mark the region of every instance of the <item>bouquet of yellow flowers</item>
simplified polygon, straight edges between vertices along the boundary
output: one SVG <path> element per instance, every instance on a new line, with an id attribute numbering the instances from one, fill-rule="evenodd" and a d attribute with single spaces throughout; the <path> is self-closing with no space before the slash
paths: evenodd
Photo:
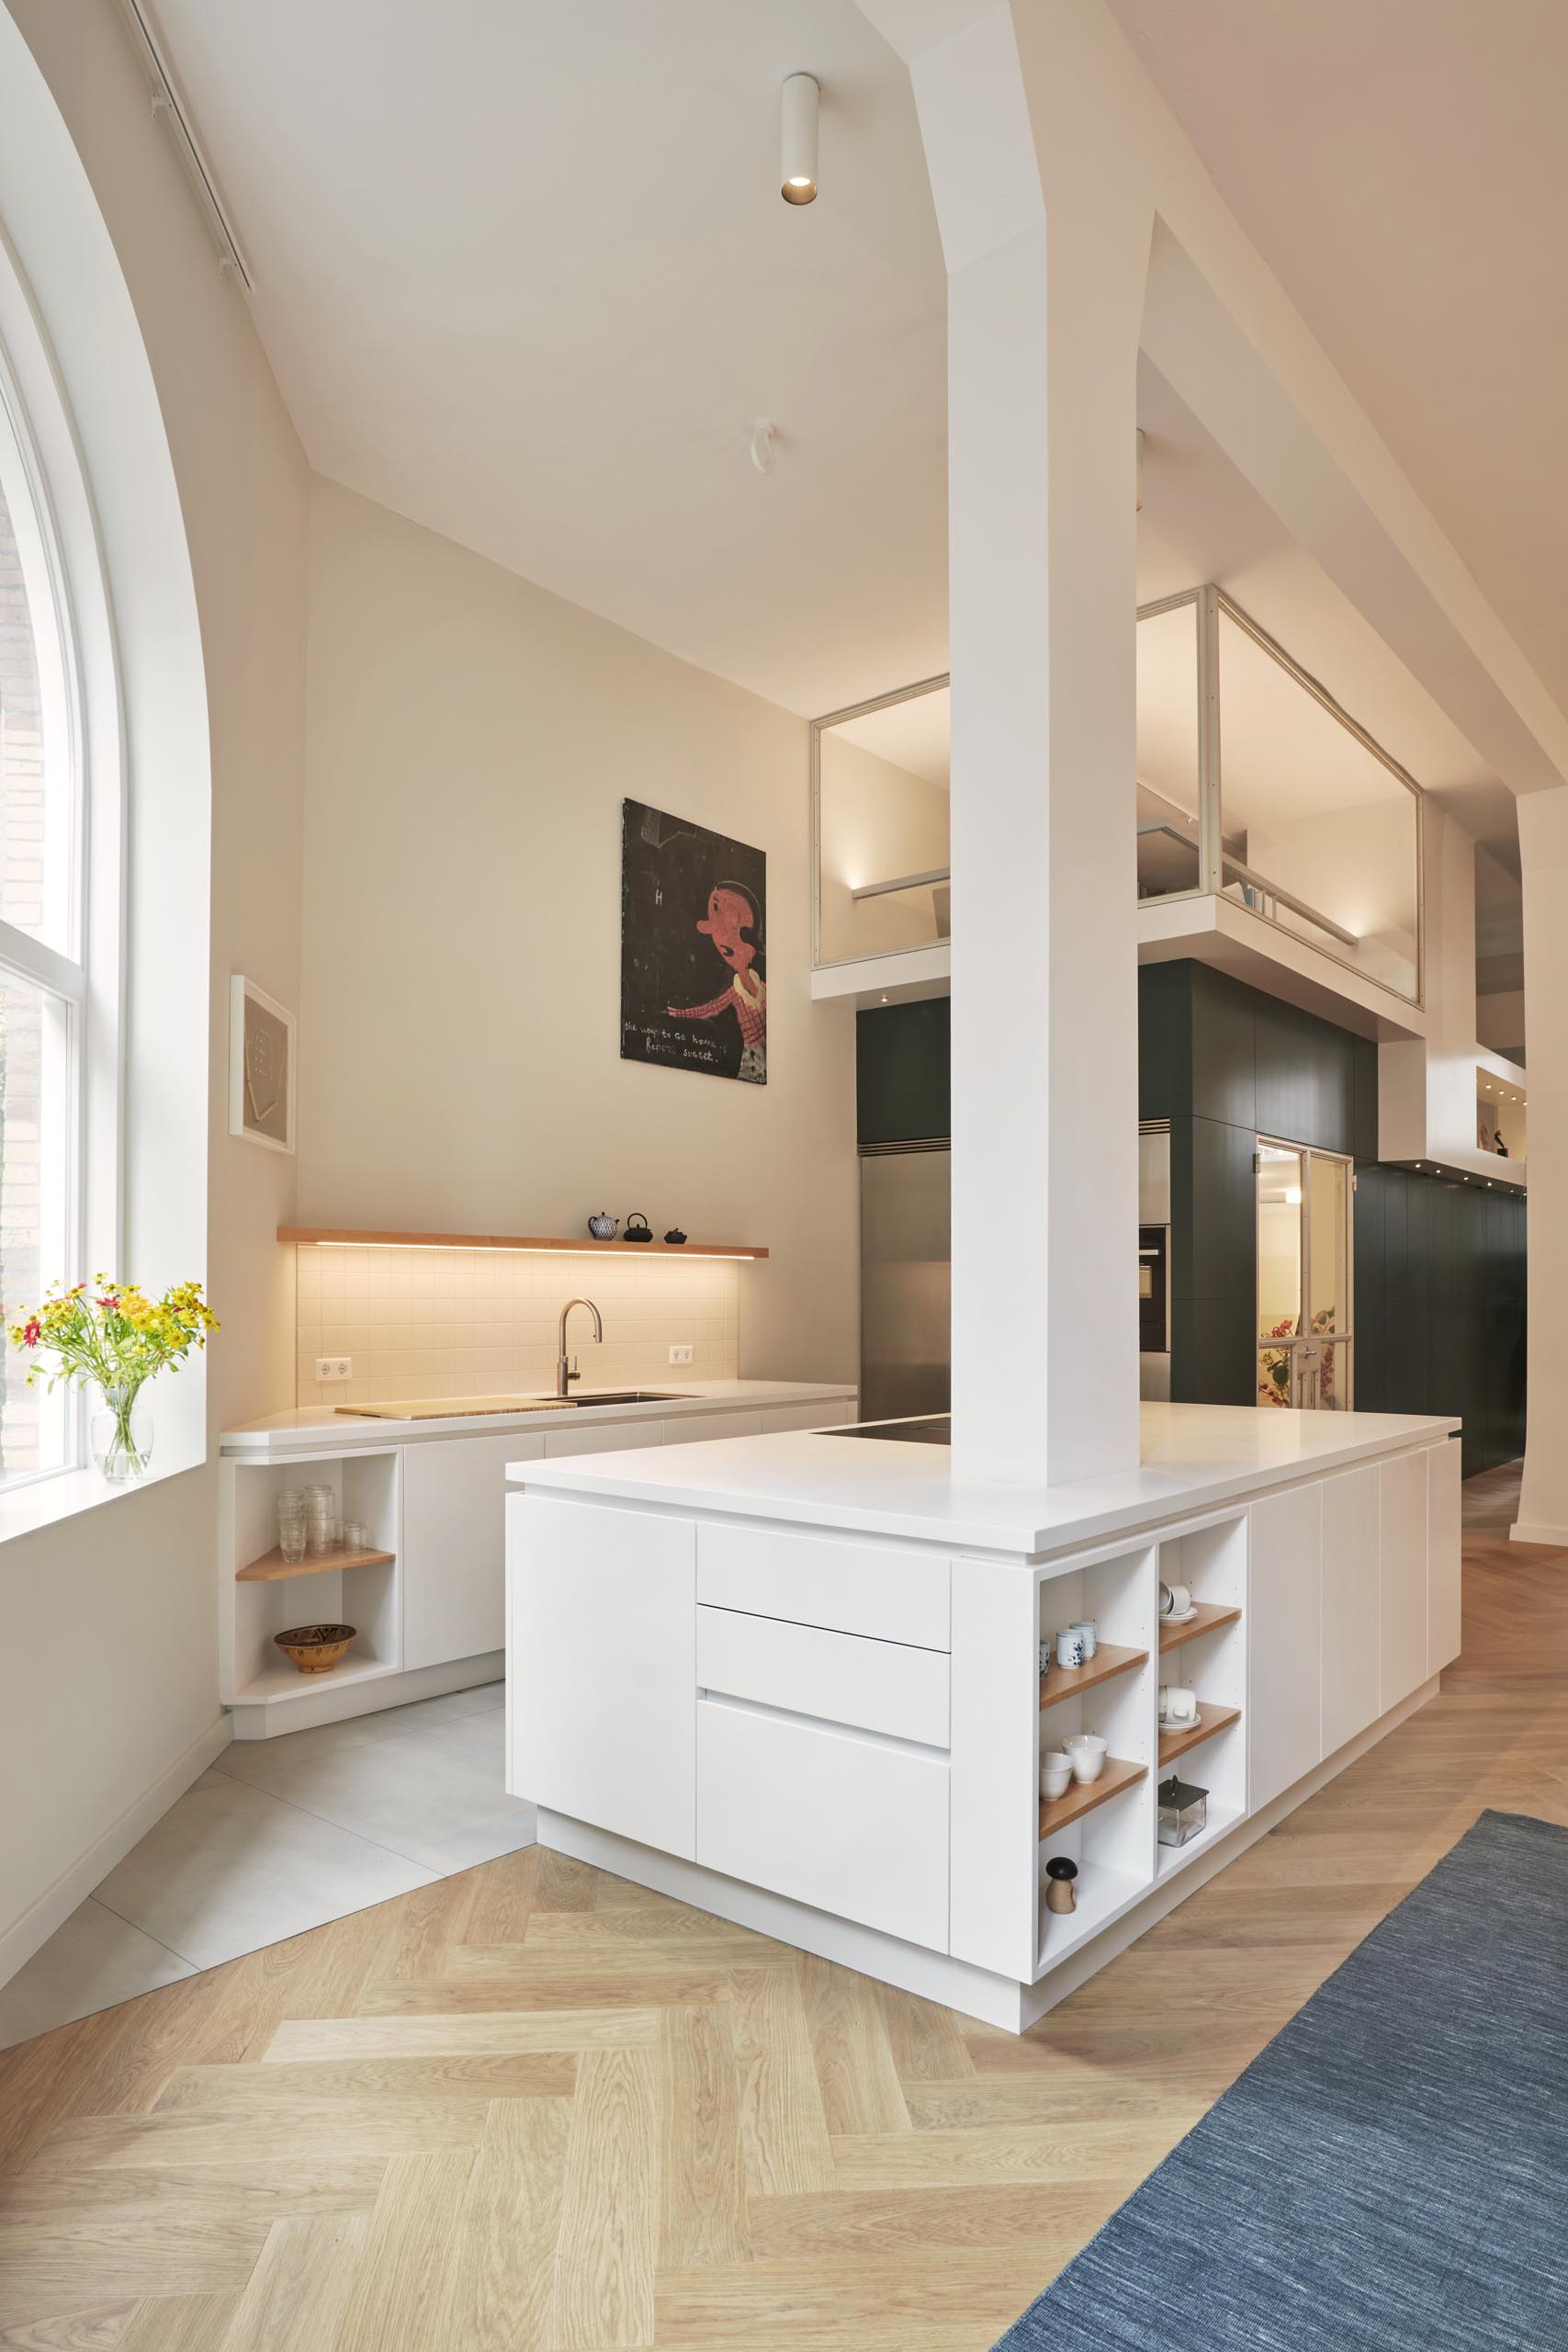
<path id="1" fill-rule="evenodd" d="M 208 1332 L 220 1327 L 194 1281 L 172 1286 L 160 1301 L 150 1300 L 136 1285 L 118 1283 L 100 1273 L 92 1285 L 53 1286 L 38 1309 L 24 1311 L 7 1331 L 12 1343 L 25 1351 L 47 1351 L 53 1363 L 37 1363 L 28 1373 L 28 1385 L 42 1378 L 51 1390 L 59 1383 L 90 1383 L 101 1391 L 106 1411 L 94 1419 L 93 1451 L 106 1476 L 118 1480 L 144 1473 L 151 1440 L 132 1424 L 139 1393 L 144 1382 L 169 1364 L 182 1361 L 193 1347 L 204 1348 Z M 107 1424 L 100 1439 L 97 1421 Z"/>

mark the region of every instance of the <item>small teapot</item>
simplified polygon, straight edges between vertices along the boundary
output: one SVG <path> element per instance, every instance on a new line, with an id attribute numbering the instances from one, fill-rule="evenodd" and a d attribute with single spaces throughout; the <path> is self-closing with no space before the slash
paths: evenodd
<path id="1" fill-rule="evenodd" d="M 689 1237 L 676 1227 L 667 1231 L 663 1238 L 666 1245 L 678 1246 L 684 1244 Z"/>
<path id="2" fill-rule="evenodd" d="M 648 1243 L 653 1239 L 650 1225 L 643 1213 L 631 1213 L 627 1217 L 623 1239 L 628 1242 Z"/>
<path id="3" fill-rule="evenodd" d="M 586 1227 L 592 1238 L 605 1239 L 615 1238 L 620 1220 L 604 1211 L 589 1216 Z"/>

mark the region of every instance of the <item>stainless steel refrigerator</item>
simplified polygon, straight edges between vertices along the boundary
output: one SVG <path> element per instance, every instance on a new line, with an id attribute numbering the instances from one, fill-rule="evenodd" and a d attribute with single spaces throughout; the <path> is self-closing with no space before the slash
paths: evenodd
<path id="1" fill-rule="evenodd" d="M 943 1141 L 862 1147 L 860 1161 L 862 1243 L 861 1419 L 871 1420 L 943 1411 L 950 1408 L 951 1305 L 950 1146 Z"/>

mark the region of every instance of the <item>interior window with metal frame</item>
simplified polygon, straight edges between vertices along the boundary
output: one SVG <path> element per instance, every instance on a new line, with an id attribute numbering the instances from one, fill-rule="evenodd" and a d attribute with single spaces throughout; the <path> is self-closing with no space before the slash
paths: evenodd
<path id="1" fill-rule="evenodd" d="M 1141 607 L 1137 629 L 1137 888 L 1140 900 L 1219 896 L 1408 1001 L 1422 1001 L 1421 787 L 1293 657 L 1212 582 Z"/>

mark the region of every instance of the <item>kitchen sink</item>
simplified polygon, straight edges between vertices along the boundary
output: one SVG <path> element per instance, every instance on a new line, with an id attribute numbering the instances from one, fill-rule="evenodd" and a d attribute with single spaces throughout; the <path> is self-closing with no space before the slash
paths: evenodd
<path id="1" fill-rule="evenodd" d="M 691 1392 L 662 1392 L 636 1389 L 612 1392 L 593 1392 L 574 1396 L 565 1401 L 579 1407 L 619 1405 L 636 1402 L 698 1401 Z"/>

